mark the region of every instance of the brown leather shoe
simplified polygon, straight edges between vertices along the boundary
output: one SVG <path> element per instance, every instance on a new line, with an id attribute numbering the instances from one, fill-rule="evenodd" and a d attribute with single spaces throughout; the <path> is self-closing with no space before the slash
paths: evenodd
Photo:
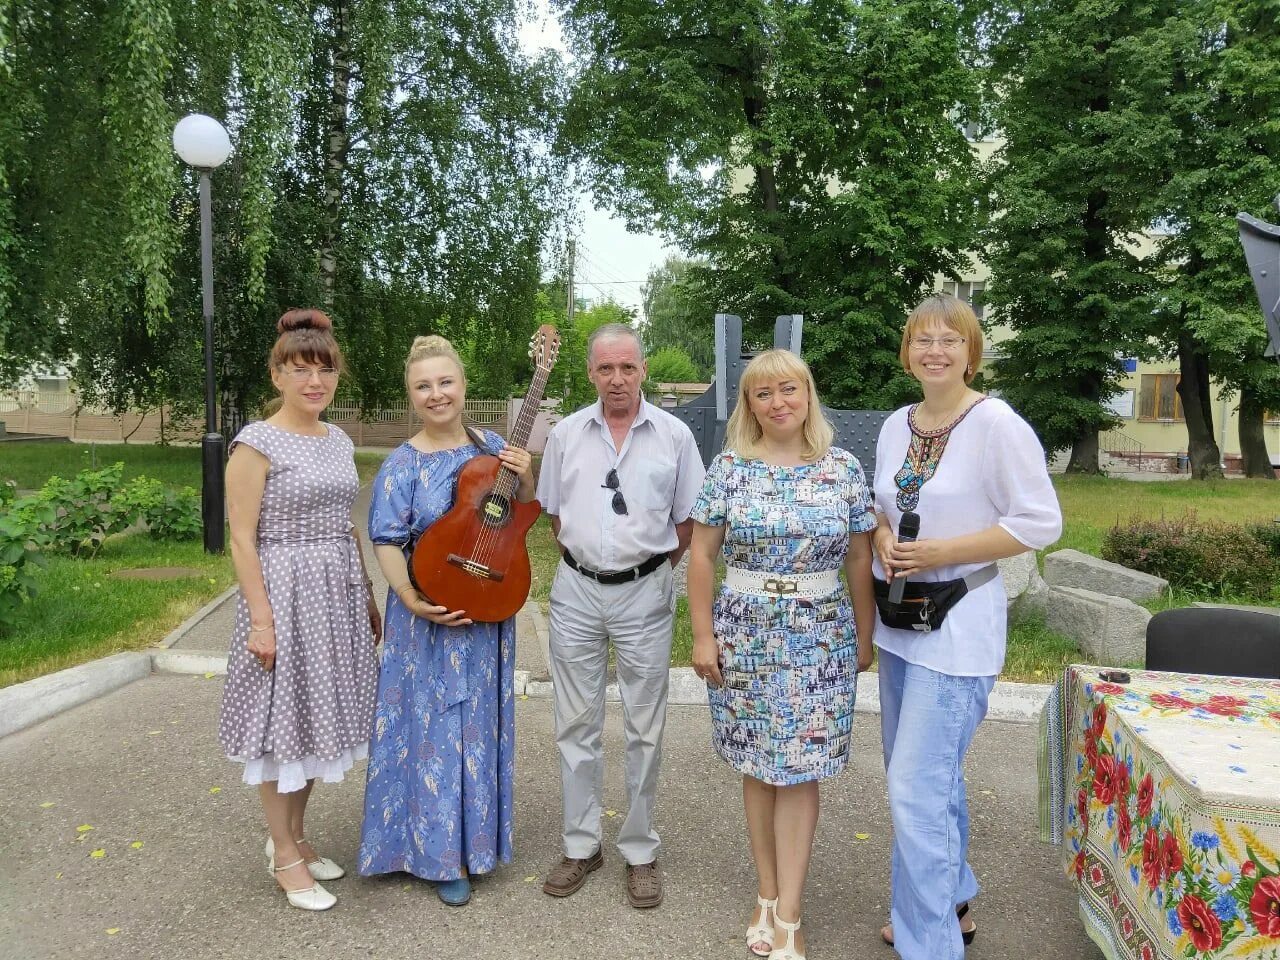
<path id="1" fill-rule="evenodd" d="M 550 872 L 542 888 L 545 894 L 560 897 L 567 897 L 578 891 L 583 885 L 589 873 L 599 869 L 603 864 L 602 849 L 598 848 L 594 854 L 587 858 L 576 858 L 564 857 Z"/>
<path id="2" fill-rule="evenodd" d="M 661 876 L 658 869 L 657 860 L 648 864 L 636 865 L 627 865 L 627 897 L 631 906 L 638 909 L 646 909 L 656 907 L 662 902 L 663 897 Z"/>

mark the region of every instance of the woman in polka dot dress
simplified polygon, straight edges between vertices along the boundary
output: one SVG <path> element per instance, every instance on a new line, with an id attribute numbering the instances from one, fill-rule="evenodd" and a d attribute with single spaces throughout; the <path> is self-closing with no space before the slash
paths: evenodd
<path id="1" fill-rule="evenodd" d="M 452 506 L 455 479 L 462 466 L 478 453 L 494 454 L 520 477 L 517 498 L 527 503 L 534 495 L 528 451 L 505 447 L 499 435 L 485 432 L 480 450 L 462 426 L 466 372 L 448 340 L 435 336 L 416 339 L 406 361 L 406 382 L 411 403 L 424 426 L 386 459 L 373 486 L 369 533 L 379 564 L 390 586 L 387 603 L 387 640 L 380 670 L 376 715 L 370 754 L 358 869 L 362 876 L 402 871 L 435 882 L 437 895 L 448 905 L 461 906 L 471 897 L 470 875 L 487 873 L 512 858 L 514 753 L 515 737 L 513 682 L 515 639 L 513 618 L 499 623 L 473 623 L 463 610 L 450 611 L 423 598 L 408 580 L 407 557 L 420 534 Z"/>
<path id="2" fill-rule="evenodd" d="M 244 782 L 258 786 L 270 834 L 266 851 L 270 870 L 294 907 L 327 910 L 337 899 L 317 882 L 342 877 L 342 867 L 318 854 L 305 839 L 304 814 L 315 778 L 338 782 L 356 761 L 367 756 L 376 681 L 375 645 L 381 634 L 381 623 L 349 515 L 359 487 L 351 440 L 340 430 L 318 419 L 333 398 L 342 360 L 328 317 L 317 310 L 294 310 L 283 315 L 270 359 L 271 378 L 282 399 L 279 409 L 265 421 L 248 424 L 233 441 L 226 474 L 232 557 L 241 589 L 219 724 L 219 739 L 229 758 L 244 764 Z"/>

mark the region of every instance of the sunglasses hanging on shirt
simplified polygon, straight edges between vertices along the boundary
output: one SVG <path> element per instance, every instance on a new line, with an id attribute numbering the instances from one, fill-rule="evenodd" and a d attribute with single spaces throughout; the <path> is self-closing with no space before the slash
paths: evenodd
<path id="1" fill-rule="evenodd" d="M 624 497 L 620 489 L 620 482 L 615 468 L 609 470 L 604 483 L 602 487 L 613 491 L 612 508 L 616 515 L 628 515 L 628 508 Z"/>

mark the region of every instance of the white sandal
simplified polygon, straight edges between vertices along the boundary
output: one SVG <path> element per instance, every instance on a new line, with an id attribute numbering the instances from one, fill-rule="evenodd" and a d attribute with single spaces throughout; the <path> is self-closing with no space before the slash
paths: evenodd
<path id="1" fill-rule="evenodd" d="M 775 914 L 774 921 L 776 927 L 787 931 L 787 937 L 785 946 L 773 949 L 769 955 L 769 960 L 806 960 L 805 955 L 796 952 L 794 945 L 794 934 L 800 927 L 802 922 L 798 919 L 793 923 L 783 920 Z"/>
<path id="2" fill-rule="evenodd" d="M 337 898 L 326 890 L 316 881 L 311 887 L 298 890 L 291 890 L 282 887 L 290 904 L 299 909 L 316 912 L 328 910 L 336 904 Z M 290 864 L 279 867 L 273 867 L 273 875 L 288 870 L 306 862 L 301 858 Z"/>
<path id="3" fill-rule="evenodd" d="M 760 921 L 749 926 L 746 932 L 746 941 L 749 952 L 758 957 L 768 957 L 772 950 L 774 942 L 774 925 L 769 919 L 770 913 L 776 907 L 777 899 L 766 899 L 757 895 L 757 904 L 761 909 Z M 756 948 L 757 943 L 765 946 L 763 951 Z"/>
<path id="4" fill-rule="evenodd" d="M 318 856 L 315 860 L 307 861 L 307 867 L 313 879 L 324 881 L 330 881 L 342 878 L 345 874 L 345 870 L 334 861 L 326 857 Z M 268 835 L 264 851 L 269 863 L 269 869 L 274 873 L 274 850 L 273 839 Z M 295 842 L 299 843 L 306 842 L 305 838 L 300 838 Z"/>

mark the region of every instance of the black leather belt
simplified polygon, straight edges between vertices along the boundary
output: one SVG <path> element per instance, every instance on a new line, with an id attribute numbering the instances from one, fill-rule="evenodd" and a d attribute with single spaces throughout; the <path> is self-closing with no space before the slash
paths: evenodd
<path id="1" fill-rule="evenodd" d="M 669 559 L 666 554 L 655 554 L 637 566 L 624 571 L 594 571 L 580 566 L 568 551 L 564 551 L 562 555 L 565 562 L 569 567 L 584 576 L 605 585 L 613 585 L 631 582 L 641 579 L 657 569 Z"/>

